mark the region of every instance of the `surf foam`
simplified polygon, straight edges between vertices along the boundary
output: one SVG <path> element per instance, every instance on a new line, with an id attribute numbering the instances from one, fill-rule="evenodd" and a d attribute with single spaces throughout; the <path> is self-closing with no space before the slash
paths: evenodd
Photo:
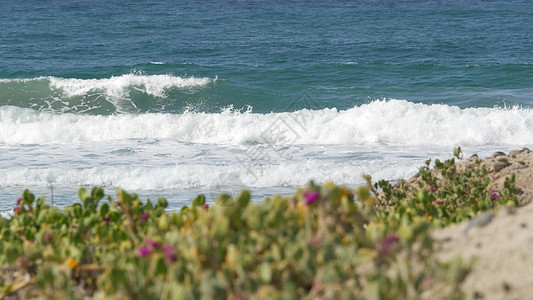
<path id="1" fill-rule="evenodd" d="M 293 144 L 343 144 L 362 145 L 371 144 L 411 146 L 447 146 L 522 145 L 533 144 L 533 110 L 517 108 L 473 108 L 461 109 L 455 106 L 418 104 L 402 100 L 379 100 L 346 110 L 328 109 L 278 113 L 259 114 L 248 111 L 243 112 L 227 109 L 219 113 L 207 113 L 187 112 L 180 114 L 126 114 L 106 116 L 94 116 L 70 114 L 57 114 L 5 106 L 0 108 L 0 144 L 69 143 L 79 141 L 101 141 L 123 139 L 167 139 L 198 143 L 243 145 L 256 144 L 288 145 Z"/>
<path id="2" fill-rule="evenodd" d="M 208 84 L 214 80 L 207 78 L 202 78 L 190 77 L 184 78 L 176 76 L 166 75 L 144 75 L 128 74 L 109 78 L 99 79 L 70 79 L 53 77 L 49 77 L 51 89 L 60 89 L 66 96 L 71 97 L 84 95 L 94 91 L 103 91 L 107 97 L 118 99 L 127 97 L 128 93 L 128 88 L 134 88 L 152 96 L 159 97 L 165 97 L 164 91 L 170 88 L 185 88 L 203 86 Z"/>

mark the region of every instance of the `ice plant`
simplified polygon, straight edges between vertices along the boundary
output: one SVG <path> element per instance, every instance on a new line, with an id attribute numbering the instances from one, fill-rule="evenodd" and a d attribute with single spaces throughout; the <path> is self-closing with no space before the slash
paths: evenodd
<path id="1" fill-rule="evenodd" d="M 380 245 L 379 250 L 380 253 L 385 254 L 389 252 L 393 246 L 399 242 L 399 237 L 395 235 L 389 235 L 384 239 Z"/>
<path id="2" fill-rule="evenodd" d="M 496 200 L 500 198 L 501 196 L 497 193 L 492 193 L 491 198 L 492 200 Z"/>
<path id="3" fill-rule="evenodd" d="M 21 256 L 16 259 L 16 264 L 20 266 L 21 267 L 27 267 L 29 263 L 29 259 L 25 256 Z"/>
<path id="4" fill-rule="evenodd" d="M 138 249 L 138 254 L 143 257 L 145 257 L 149 255 L 149 253 L 150 255 L 152 251 L 153 250 L 147 247 L 143 247 Z"/>
<path id="5" fill-rule="evenodd" d="M 22 198 L 18 198 L 17 200 L 17 204 L 18 206 L 22 203 L 23 199 Z"/>
<path id="6" fill-rule="evenodd" d="M 436 191 L 436 187 L 433 183 L 433 185 L 431 185 L 430 189 L 430 193 L 434 193 Z"/>
<path id="7" fill-rule="evenodd" d="M 18 215 L 22 213 L 22 208 L 20 206 L 16 206 L 13 210 L 15 214 L 16 214 Z"/>
<path id="8" fill-rule="evenodd" d="M 163 250 L 166 261 L 170 263 L 177 261 L 177 256 L 174 250 L 174 247 L 170 244 L 166 244 L 163 246 Z"/>
<path id="9" fill-rule="evenodd" d="M 146 243 L 153 251 L 153 249 L 157 249 L 159 247 L 159 243 L 150 239 L 147 239 Z"/>
<path id="10" fill-rule="evenodd" d="M 144 221 L 148 219 L 148 214 L 144 213 L 146 214 L 142 214 L 140 218 L 140 221 Z"/>
<path id="11" fill-rule="evenodd" d="M 103 221 L 108 222 L 110 221 L 110 217 L 108 216 L 104 216 L 103 219 Z"/>
<path id="12" fill-rule="evenodd" d="M 51 243 L 53 240 L 53 236 L 50 232 L 46 232 L 45 234 L 44 232 L 43 238 L 46 243 Z"/>
<path id="13" fill-rule="evenodd" d="M 320 197 L 320 196 L 319 192 L 313 191 L 304 191 L 303 193 L 303 197 L 304 195 L 306 205 L 311 205 L 317 201 Z"/>
<path id="14" fill-rule="evenodd" d="M 208 210 L 209 206 L 208 204 L 203 204 L 202 207 L 207 210 Z"/>

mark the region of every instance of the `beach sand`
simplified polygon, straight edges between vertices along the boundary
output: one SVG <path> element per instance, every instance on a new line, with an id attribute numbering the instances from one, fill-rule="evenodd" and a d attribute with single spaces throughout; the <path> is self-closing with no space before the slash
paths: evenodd
<path id="1" fill-rule="evenodd" d="M 482 161 L 493 177 L 495 186 L 500 186 L 504 184 L 505 179 L 515 174 L 516 186 L 520 194 L 518 208 L 503 208 L 493 213 L 487 213 L 470 221 L 436 230 L 433 234 L 440 244 L 439 258 L 446 259 L 458 255 L 467 260 L 475 259 L 473 269 L 461 286 L 463 291 L 473 295 L 474 299 L 533 299 L 533 207 L 530 203 L 533 197 L 533 152 L 525 149 L 506 154 L 498 152 Z M 477 158 L 475 157 L 456 163 L 462 167 L 466 167 Z"/>

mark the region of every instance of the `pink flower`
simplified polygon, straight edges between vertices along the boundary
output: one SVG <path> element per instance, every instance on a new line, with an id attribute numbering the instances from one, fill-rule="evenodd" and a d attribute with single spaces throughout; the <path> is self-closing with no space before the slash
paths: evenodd
<path id="1" fill-rule="evenodd" d="M 383 240 L 380 246 L 379 252 L 383 254 L 385 254 L 389 252 L 393 246 L 399 242 L 399 237 L 395 235 L 389 235 Z"/>
<path id="2" fill-rule="evenodd" d="M 76 225 L 72 225 L 71 228 L 74 229 L 78 229 L 78 226 Z"/>
<path id="3" fill-rule="evenodd" d="M 53 236 L 50 232 L 46 232 L 45 234 L 44 232 L 43 238 L 46 243 L 51 243 L 53 240 Z"/>
<path id="4" fill-rule="evenodd" d="M 170 263 L 177 261 L 177 256 L 174 250 L 174 247 L 170 244 L 166 244 L 163 246 L 163 250 L 166 261 Z"/>
<path id="5" fill-rule="evenodd" d="M 108 216 L 104 216 L 103 219 L 103 221 L 108 222 L 110 221 L 110 217 Z"/>
<path id="6" fill-rule="evenodd" d="M 303 193 L 303 197 L 304 195 L 306 205 L 311 205 L 317 201 L 320 197 L 320 196 L 319 192 L 311 191 L 304 191 Z"/>
<path id="7" fill-rule="evenodd" d="M 16 206 L 13 210 L 15 214 L 16 214 L 18 215 L 22 213 L 22 208 L 20 206 Z"/>
<path id="8" fill-rule="evenodd" d="M 491 198 L 492 200 L 496 200 L 500 198 L 501 196 L 497 193 L 492 193 Z"/>
<path id="9" fill-rule="evenodd" d="M 206 210 L 208 210 L 209 206 L 208 204 L 203 204 L 202 207 Z"/>
<path id="10" fill-rule="evenodd" d="M 433 183 L 433 185 L 431 185 L 430 189 L 430 193 L 434 193 L 436 191 L 436 187 Z"/>
<path id="11" fill-rule="evenodd" d="M 17 205 L 20 205 L 22 203 L 23 199 L 22 198 L 18 198 L 17 201 Z"/>
<path id="12" fill-rule="evenodd" d="M 147 238 L 146 243 L 152 250 L 154 249 L 157 249 L 159 247 L 159 243 L 150 239 L 148 239 Z"/>
<path id="13" fill-rule="evenodd" d="M 150 253 L 151 255 L 152 250 L 150 248 L 146 247 L 143 247 L 138 249 L 138 254 L 143 257 L 145 257 L 149 255 Z"/>
<path id="14" fill-rule="evenodd" d="M 140 221 L 144 221 L 148 219 L 148 214 L 144 213 L 146 214 L 141 215 L 140 220 Z"/>
<path id="15" fill-rule="evenodd" d="M 29 265 L 29 260 L 28 258 L 24 256 L 21 256 L 16 259 L 17 266 L 18 264 L 21 267 L 25 267 Z"/>

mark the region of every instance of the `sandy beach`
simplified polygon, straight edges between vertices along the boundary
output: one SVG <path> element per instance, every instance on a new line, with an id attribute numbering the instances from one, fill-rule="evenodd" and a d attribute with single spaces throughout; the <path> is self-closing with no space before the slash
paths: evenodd
<path id="1" fill-rule="evenodd" d="M 462 290 L 473 295 L 474 299 L 529 299 L 533 293 L 533 256 L 530 251 L 533 246 L 533 206 L 530 202 L 533 194 L 533 153 L 527 149 L 505 153 L 498 152 L 483 160 L 482 164 L 486 166 L 493 177 L 495 187 L 503 185 L 505 178 L 509 178 L 514 174 L 516 181 L 516 187 L 519 192 L 519 208 L 502 208 L 494 213 L 488 212 L 470 221 L 450 226 L 440 230 L 436 230 L 433 235 L 440 243 L 441 248 L 438 256 L 443 259 L 448 259 L 458 254 L 466 260 L 474 259 L 474 268 L 462 285 Z M 477 158 L 474 157 L 458 163 L 465 168 Z M 484 219 L 483 223 L 478 221 Z"/>

